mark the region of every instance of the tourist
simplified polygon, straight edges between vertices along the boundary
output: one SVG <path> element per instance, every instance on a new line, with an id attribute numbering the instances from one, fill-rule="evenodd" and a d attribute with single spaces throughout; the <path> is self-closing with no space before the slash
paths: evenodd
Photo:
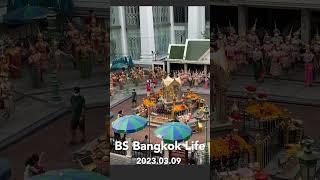
<path id="1" fill-rule="evenodd" d="M 31 180 L 32 177 L 40 174 L 45 173 L 45 172 L 44 168 L 40 165 L 41 159 L 43 155 L 43 153 L 41 153 L 40 157 L 36 154 L 34 154 L 26 160 L 25 164 L 24 179 L 25 180 Z"/>
<path id="2" fill-rule="evenodd" d="M 135 108 L 136 107 L 137 99 L 137 94 L 135 90 L 136 89 L 133 89 L 132 94 L 132 108 Z"/>
<path id="3" fill-rule="evenodd" d="M 126 140 L 126 134 L 124 134 L 121 140 L 123 142 L 127 141 Z"/>
<path id="4" fill-rule="evenodd" d="M 305 64 L 304 67 L 305 68 L 304 75 L 305 76 L 304 78 L 305 86 L 312 86 L 313 80 L 313 63 L 314 55 L 310 50 L 310 46 L 308 45 L 306 45 L 306 52 L 301 56 L 303 56 L 303 60 Z"/>
<path id="5" fill-rule="evenodd" d="M 116 132 L 114 132 L 114 140 L 116 141 L 120 141 L 121 140 L 121 136 L 120 133 Z"/>
<path id="6" fill-rule="evenodd" d="M 145 135 L 144 140 L 143 139 L 142 144 L 148 144 L 149 142 L 148 135 Z"/>
<path id="7" fill-rule="evenodd" d="M 72 131 L 71 134 L 72 135 L 70 143 L 71 145 L 75 144 L 75 137 L 78 126 L 82 134 L 82 137 L 81 142 L 85 142 L 85 120 L 84 116 L 85 110 L 85 98 L 81 95 L 80 94 L 80 89 L 79 87 L 75 87 L 74 89 L 74 93 L 71 98 L 70 103 L 71 101 L 72 111 L 71 130 Z"/>
<path id="8" fill-rule="evenodd" d="M 195 152 L 193 151 L 192 150 L 191 155 L 189 159 L 189 164 L 192 165 L 196 165 L 196 163 Z"/>
<path id="9" fill-rule="evenodd" d="M 117 118 L 123 117 L 124 115 L 123 114 L 123 110 L 120 110 L 118 113 Z"/>

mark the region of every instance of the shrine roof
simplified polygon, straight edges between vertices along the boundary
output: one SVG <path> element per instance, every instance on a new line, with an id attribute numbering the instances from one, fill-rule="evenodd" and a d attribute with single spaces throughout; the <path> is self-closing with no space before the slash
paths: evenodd
<path id="1" fill-rule="evenodd" d="M 168 58 L 171 59 L 183 59 L 184 49 L 185 51 L 185 45 L 183 44 L 170 44 L 169 47 L 169 53 L 168 51 L 169 55 Z"/>
<path id="2" fill-rule="evenodd" d="M 210 40 L 208 39 L 187 39 L 186 42 L 186 47 L 184 51 L 184 54 L 183 59 L 186 60 L 199 60 L 203 55 L 204 54 L 209 50 L 210 46 Z"/>
<path id="3" fill-rule="evenodd" d="M 187 39 L 185 44 L 170 44 L 168 50 L 168 59 L 172 61 L 193 61 L 195 62 L 200 60 L 204 58 L 205 54 L 207 53 L 210 48 L 210 40 L 208 39 Z"/>

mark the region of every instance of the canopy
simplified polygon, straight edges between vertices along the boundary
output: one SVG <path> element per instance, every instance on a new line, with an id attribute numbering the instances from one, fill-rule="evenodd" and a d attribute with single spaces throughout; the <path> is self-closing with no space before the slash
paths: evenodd
<path id="1" fill-rule="evenodd" d="M 20 8 L 13 11 L 9 13 L 4 16 L 4 22 L 8 24 L 22 24 L 31 22 L 34 20 L 44 19 L 46 18 L 48 13 L 48 9 L 46 8 L 41 7 L 37 6 L 26 6 L 21 8 Z"/>
<path id="2" fill-rule="evenodd" d="M 171 122 L 166 124 L 165 124 L 156 129 L 154 133 L 155 133 L 156 136 L 160 138 L 166 143 L 170 143 L 187 141 L 191 137 L 192 133 L 192 129 L 188 126 L 179 122 Z"/>
<path id="3" fill-rule="evenodd" d="M 112 61 L 111 70 L 121 70 L 122 68 L 126 68 L 125 69 L 134 67 L 134 65 L 131 57 L 130 56 L 128 57 L 123 57 L 117 58 L 113 60 Z"/>
<path id="4" fill-rule="evenodd" d="M 134 115 L 129 115 L 119 118 L 113 122 L 112 123 L 112 128 L 114 132 L 129 134 L 130 133 L 134 133 L 143 129 L 147 126 L 148 120 L 140 116 Z"/>
<path id="5" fill-rule="evenodd" d="M 9 13 L 17 9 L 22 8 L 29 5 L 32 6 L 40 6 L 45 8 L 50 7 L 56 8 L 55 9 L 55 10 L 63 14 L 68 14 L 72 13 L 72 10 L 74 6 L 73 0 L 8 0 L 8 6 L 7 4 L 8 13 Z"/>
<path id="6" fill-rule="evenodd" d="M 65 169 L 61 170 L 49 171 L 44 174 L 32 177 L 31 180 L 86 180 L 90 179 L 99 180 L 108 180 L 109 178 L 107 177 L 93 172 L 80 170 L 72 169 Z"/>

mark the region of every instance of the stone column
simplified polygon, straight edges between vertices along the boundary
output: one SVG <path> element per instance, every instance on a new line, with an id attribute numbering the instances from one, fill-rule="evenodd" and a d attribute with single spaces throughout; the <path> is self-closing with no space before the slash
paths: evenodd
<path id="1" fill-rule="evenodd" d="M 204 65 L 204 72 L 207 73 L 208 65 Z"/>
<path id="2" fill-rule="evenodd" d="M 175 44 L 175 39 L 174 24 L 174 13 L 173 6 L 171 6 L 169 7 L 170 19 L 170 42 L 171 44 Z"/>
<path id="3" fill-rule="evenodd" d="M 248 12 L 247 7 L 243 6 L 238 6 L 238 31 L 239 35 L 244 35 L 246 34 L 247 26 L 247 22 L 248 24 L 247 20 Z"/>
<path id="4" fill-rule="evenodd" d="M 311 25 L 311 15 L 310 10 L 306 9 L 302 9 L 301 12 L 301 39 L 303 43 L 309 43 L 310 41 Z"/>
<path id="5" fill-rule="evenodd" d="M 166 69 L 168 76 L 170 73 L 170 62 L 167 61 L 167 71 Z"/>
<path id="6" fill-rule="evenodd" d="M 140 26 L 141 46 L 141 58 L 143 61 L 147 61 L 151 62 L 153 60 L 153 56 L 152 51 L 155 52 L 155 44 L 154 31 L 153 12 L 152 6 L 141 6 L 139 7 L 140 13 Z"/>
<path id="7" fill-rule="evenodd" d="M 188 6 L 188 39 L 204 39 L 204 38 L 202 34 L 205 33 L 205 6 Z"/>
<path id="8" fill-rule="evenodd" d="M 121 39 L 122 51 L 122 55 L 124 56 L 128 56 L 128 51 L 127 34 L 126 26 L 125 13 L 124 6 L 120 6 L 118 7 L 119 9 L 119 20 L 121 28 Z"/>

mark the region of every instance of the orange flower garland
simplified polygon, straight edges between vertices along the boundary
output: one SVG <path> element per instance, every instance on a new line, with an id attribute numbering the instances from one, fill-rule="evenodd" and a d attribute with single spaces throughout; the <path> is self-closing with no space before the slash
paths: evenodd
<path id="1" fill-rule="evenodd" d="M 186 110 L 188 107 L 186 105 L 182 104 L 183 105 L 175 105 L 173 109 L 174 112 L 180 112 Z"/>
<path id="2" fill-rule="evenodd" d="M 154 107 L 156 105 L 155 102 L 152 101 L 148 99 L 144 99 L 143 101 L 143 105 L 147 107 Z"/>
<path id="3" fill-rule="evenodd" d="M 199 98 L 201 97 L 196 94 L 190 91 L 191 92 L 187 95 L 187 99 L 196 100 L 201 99 Z"/>
<path id="4" fill-rule="evenodd" d="M 272 120 L 277 118 L 280 117 L 284 116 L 285 114 L 282 109 L 275 105 L 271 103 L 264 103 L 260 104 L 255 104 L 251 105 L 246 108 L 246 112 L 252 116 L 257 119 L 266 120 Z"/>
<path id="5" fill-rule="evenodd" d="M 229 141 L 227 138 L 223 138 L 222 137 L 218 138 L 211 140 L 210 147 L 211 145 L 210 151 L 211 157 L 215 159 L 219 159 L 223 157 L 228 157 L 234 153 L 239 153 L 231 150 L 229 145 Z M 244 152 L 252 152 L 252 147 L 241 137 L 237 135 L 232 135 L 233 140 L 237 142 L 239 144 L 240 152 L 240 153 Z"/>

